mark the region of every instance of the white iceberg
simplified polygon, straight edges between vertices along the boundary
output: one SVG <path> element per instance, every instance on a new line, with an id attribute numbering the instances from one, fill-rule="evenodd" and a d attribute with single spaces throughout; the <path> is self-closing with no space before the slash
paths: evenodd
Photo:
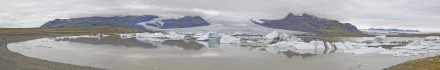
<path id="1" fill-rule="evenodd" d="M 377 43 L 386 42 L 386 35 L 379 35 L 381 36 L 377 36 L 373 38 L 365 38 L 364 36 L 364 40 L 360 41 L 363 43 L 369 43 L 367 44 L 373 43 Z"/>
<path id="2" fill-rule="evenodd" d="M 121 39 L 127 39 L 135 37 L 135 34 L 132 34 L 129 33 L 125 34 L 117 34 L 119 35 Z"/>
<path id="3" fill-rule="evenodd" d="M 339 42 L 334 42 L 336 43 L 333 43 L 337 50 L 338 49 L 343 50 L 347 49 L 347 48 L 343 43 Z"/>
<path id="4" fill-rule="evenodd" d="M 295 43 L 291 42 L 281 41 L 283 42 L 278 42 L 274 44 L 269 45 L 269 47 L 265 48 L 266 50 L 267 51 L 275 53 L 280 52 L 284 52 L 290 50 L 295 50 L 296 48 L 295 47 Z"/>
<path id="5" fill-rule="evenodd" d="M 199 33 L 195 35 L 195 39 L 196 37 L 198 41 L 205 41 L 209 39 L 209 33 L 201 35 L 203 34 Z"/>
<path id="6" fill-rule="evenodd" d="M 436 50 L 440 50 L 440 46 L 437 46 L 433 47 L 429 47 L 426 49 Z"/>
<path id="7" fill-rule="evenodd" d="M 326 42 L 327 47 L 326 45 L 327 49 L 335 49 L 335 48 L 330 42 Z"/>
<path id="8" fill-rule="evenodd" d="M 185 35 L 181 35 L 175 32 L 169 32 L 168 35 L 164 35 L 166 36 L 171 40 L 179 40 L 184 39 Z"/>
<path id="9" fill-rule="evenodd" d="M 238 38 L 228 35 L 223 35 L 220 40 L 220 43 L 239 43 L 242 41 L 240 40 L 242 39 Z"/>
<path id="10" fill-rule="evenodd" d="M 312 44 L 303 42 L 297 42 L 295 45 L 296 49 L 301 50 L 313 49 L 317 48 Z"/>
<path id="11" fill-rule="evenodd" d="M 349 42 L 345 42 L 343 43 L 347 49 L 355 49 L 355 47 Z"/>
<path id="12" fill-rule="evenodd" d="M 358 54 L 362 54 L 375 53 L 384 51 L 387 50 L 382 48 L 382 47 L 375 48 L 369 47 L 360 47 L 362 48 L 351 50 L 344 50 L 344 53 L 349 53 Z"/>
<path id="13" fill-rule="evenodd" d="M 272 40 L 278 37 L 279 35 L 280 34 L 276 31 L 273 31 L 273 32 L 266 35 L 265 36 L 266 39 L 268 39 Z"/>
<path id="14" fill-rule="evenodd" d="M 310 41 L 310 44 L 312 44 L 316 46 L 316 49 L 325 49 L 326 47 L 325 48 L 325 43 L 322 41 Z"/>
<path id="15" fill-rule="evenodd" d="M 430 37 L 425 37 L 425 39 L 423 40 L 428 41 L 440 41 L 440 37 L 438 36 L 428 36 Z"/>

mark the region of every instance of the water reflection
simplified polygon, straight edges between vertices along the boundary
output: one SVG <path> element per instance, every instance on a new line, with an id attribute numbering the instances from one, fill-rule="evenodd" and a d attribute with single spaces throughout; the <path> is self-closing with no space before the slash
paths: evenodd
<path id="1" fill-rule="evenodd" d="M 177 46 L 183 48 L 185 50 L 199 50 L 203 48 L 204 46 L 205 48 L 205 46 L 193 40 L 167 40 L 161 43 L 162 44 L 172 46 Z"/>
<path id="2" fill-rule="evenodd" d="M 165 70 L 177 70 L 181 69 L 188 70 L 293 70 L 347 70 L 357 68 L 357 64 L 360 63 L 370 64 L 370 66 L 355 70 L 377 70 L 386 67 L 409 60 L 420 58 L 425 56 L 414 56 L 402 58 L 398 58 L 390 56 L 374 55 L 376 54 L 361 55 L 343 54 L 340 50 L 330 49 L 306 50 L 290 50 L 282 52 L 280 51 L 270 51 L 265 49 L 267 46 L 259 44 L 220 44 L 216 42 L 184 40 L 157 40 L 153 41 L 145 40 L 141 40 L 133 38 L 128 39 L 96 38 L 73 38 L 65 39 L 43 38 L 24 42 L 8 44 L 8 49 L 15 52 L 31 57 L 57 62 L 102 68 L 114 70 L 152 70 L 156 69 Z"/>
<path id="3" fill-rule="evenodd" d="M 185 40 L 154 40 L 154 41 L 138 39 L 134 38 L 122 39 L 107 38 L 103 37 L 95 38 L 83 38 L 79 37 L 71 38 L 58 38 L 52 37 L 48 39 L 52 39 L 55 41 L 65 41 L 78 43 L 82 43 L 96 45 L 110 45 L 122 47 L 139 47 L 147 49 L 153 49 L 161 47 L 169 46 L 170 47 L 178 47 L 183 49 L 184 50 L 200 50 L 204 48 L 209 48 L 213 49 L 217 48 L 225 50 L 229 50 L 240 49 L 237 47 L 241 47 L 251 49 L 249 50 L 242 50 L 245 51 L 252 51 L 252 49 L 259 51 L 267 51 L 267 50 L 264 49 L 266 45 L 244 44 L 221 44 L 217 41 L 205 41 Z M 296 50 L 283 52 L 279 51 L 268 51 L 269 52 L 282 52 L 280 53 L 276 53 L 279 54 L 284 54 L 289 59 L 295 56 L 299 56 L 303 58 L 305 58 L 318 55 L 319 54 L 326 54 L 328 49 L 322 49 L 318 50 Z M 334 51 L 330 53 L 334 53 Z"/>
<path id="4" fill-rule="evenodd" d="M 295 56 L 301 56 L 303 58 L 311 57 L 317 55 L 317 54 L 306 53 L 300 54 L 302 53 L 293 52 L 289 50 L 290 51 L 282 52 L 286 57 L 290 59 Z"/>
<path id="5" fill-rule="evenodd" d="M 148 49 L 154 48 L 158 48 L 158 46 L 154 45 L 149 42 L 145 42 L 139 41 L 135 39 L 131 38 L 132 39 L 121 39 L 105 38 L 97 38 L 99 39 L 93 38 L 76 38 L 74 39 L 55 39 L 55 41 L 66 41 L 79 43 L 83 43 L 97 45 L 111 45 L 125 47 L 135 47 L 150 48 Z"/>

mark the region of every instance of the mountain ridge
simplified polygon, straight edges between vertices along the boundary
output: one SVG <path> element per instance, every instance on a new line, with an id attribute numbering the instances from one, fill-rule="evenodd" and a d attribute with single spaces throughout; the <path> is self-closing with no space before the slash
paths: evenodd
<path id="1" fill-rule="evenodd" d="M 141 16 L 124 16 L 104 17 L 87 17 L 79 18 L 61 19 L 57 19 L 47 22 L 39 27 L 42 28 L 55 28 L 76 27 L 87 27 L 91 28 L 96 27 L 114 27 L 125 28 L 144 29 L 148 29 L 143 26 L 140 24 L 145 24 L 152 27 L 155 27 L 163 29 L 176 28 L 194 27 L 211 25 L 201 17 L 199 16 L 186 16 L 179 18 L 172 18 L 160 19 L 160 17 L 155 15 L 143 15 Z M 149 23 L 142 23 L 144 22 L 151 22 Z M 161 24 L 159 25 L 153 25 L 155 24 Z M 158 18 L 159 20 L 154 20 Z M 159 21 L 157 22 L 154 21 Z"/>
<path id="2" fill-rule="evenodd" d="M 256 24 L 270 28 L 281 29 L 297 31 L 309 32 L 314 33 L 320 35 L 324 35 L 341 34 L 345 34 L 349 33 L 356 34 L 361 34 L 362 32 L 355 26 L 350 23 L 342 23 L 336 20 L 333 20 L 319 17 L 309 14 L 305 13 L 301 15 L 295 15 L 291 13 L 290 13 L 285 17 L 281 19 L 275 20 L 262 19 L 261 21 L 250 20 Z"/>

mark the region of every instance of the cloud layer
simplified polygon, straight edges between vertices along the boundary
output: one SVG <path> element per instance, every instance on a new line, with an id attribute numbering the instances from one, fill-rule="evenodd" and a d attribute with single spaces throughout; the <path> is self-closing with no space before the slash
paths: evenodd
<path id="1" fill-rule="evenodd" d="M 37 27 L 48 21 L 58 18 L 72 18 L 96 16 L 110 16 L 133 15 L 141 15 L 150 14 L 164 16 L 172 16 L 195 15 L 202 16 L 207 18 L 216 19 L 226 18 L 246 21 L 251 18 L 274 19 L 278 19 L 284 17 L 287 13 L 291 12 L 295 14 L 310 13 L 322 17 L 339 20 L 343 22 L 348 22 L 354 24 L 360 28 L 379 27 L 407 28 L 412 29 L 420 29 L 424 31 L 439 31 L 440 20 L 440 4 L 440 0 L 367 0 L 369 1 L 363 0 L 2 0 L 0 6 L 0 27 Z"/>

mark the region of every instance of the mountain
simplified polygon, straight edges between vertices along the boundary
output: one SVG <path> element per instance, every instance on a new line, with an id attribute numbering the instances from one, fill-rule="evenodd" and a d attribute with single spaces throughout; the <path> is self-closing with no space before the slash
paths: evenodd
<path id="1" fill-rule="evenodd" d="M 305 13 L 301 15 L 295 15 L 291 13 L 289 13 L 285 18 L 277 20 L 269 20 L 265 19 L 259 20 L 252 20 L 254 23 L 265 27 L 277 29 L 291 30 L 296 31 L 300 31 L 314 33 L 320 35 L 343 34 L 359 34 L 363 33 L 361 31 L 357 29 L 357 27 L 349 23 L 342 23 L 336 20 L 334 20 L 323 18 L 308 14 Z"/>
<path id="2" fill-rule="evenodd" d="M 209 23 L 199 16 L 187 16 L 180 18 L 174 18 L 164 19 L 157 17 L 159 16 L 151 15 L 145 15 L 141 16 L 129 16 L 101 17 L 87 17 L 81 18 L 61 19 L 56 19 L 48 22 L 39 27 L 42 28 L 54 28 L 75 27 L 113 27 L 128 28 L 143 29 L 147 29 L 142 25 L 145 24 L 149 26 L 155 27 L 163 29 L 176 28 L 182 28 L 191 27 L 204 26 L 209 25 Z"/>
<path id="3" fill-rule="evenodd" d="M 158 16 L 150 15 L 144 15 L 142 16 L 127 16 L 103 17 L 87 17 L 81 18 L 63 19 L 56 19 L 48 22 L 39 27 L 42 28 L 55 28 L 74 27 L 113 27 L 130 28 L 142 29 L 145 27 L 136 24 L 139 23 L 154 20 L 152 19 L 158 18 Z"/>
<path id="4" fill-rule="evenodd" d="M 164 19 L 158 19 L 158 20 L 146 23 L 146 25 L 154 27 L 157 27 L 162 29 L 177 28 L 184 28 L 191 27 L 206 26 L 211 24 L 209 23 L 201 17 L 199 16 L 185 16 L 180 18 L 174 19 L 176 18 Z"/>

